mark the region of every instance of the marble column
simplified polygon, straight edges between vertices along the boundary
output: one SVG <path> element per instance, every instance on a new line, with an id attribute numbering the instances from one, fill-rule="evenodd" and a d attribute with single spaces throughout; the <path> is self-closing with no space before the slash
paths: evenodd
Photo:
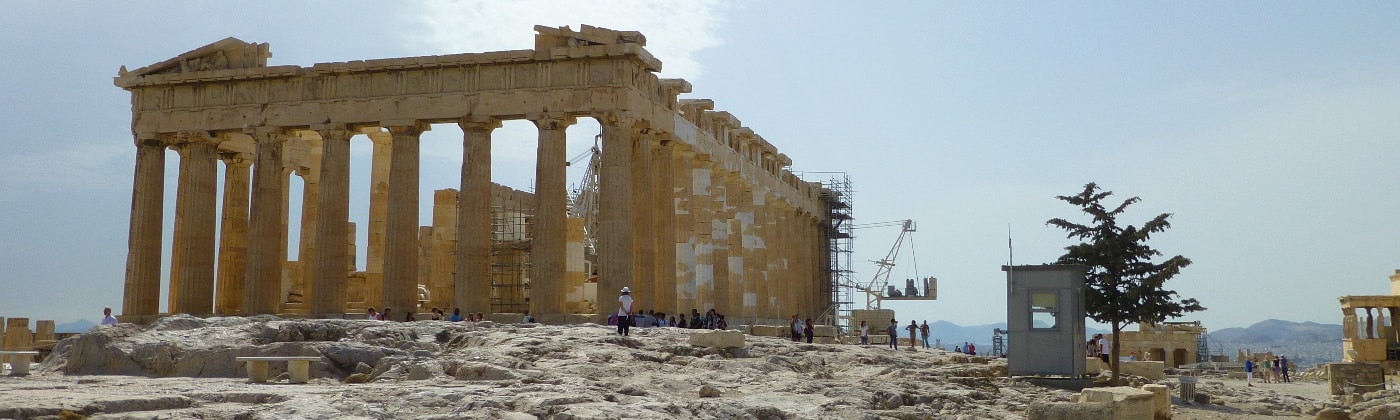
<path id="1" fill-rule="evenodd" d="M 434 191 L 431 234 L 427 246 L 431 249 L 428 261 L 427 284 L 431 294 L 431 306 L 439 308 L 448 313 L 452 312 L 455 304 L 455 265 L 456 261 L 455 252 L 457 242 L 457 211 L 459 195 L 457 189 L 442 189 Z"/>
<path id="2" fill-rule="evenodd" d="M 694 210 L 694 177 L 692 163 L 695 159 L 695 153 L 686 145 L 677 142 L 677 150 L 672 157 L 672 180 L 674 201 L 673 220 L 675 268 L 674 267 L 675 285 L 673 292 L 676 297 L 674 312 L 678 318 L 689 314 L 689 310 L 696 307 L 696 285 L 695 281 L 696 261 L 696 246 Z"/>
<path id="3" fill-rule="evenodd" d="M 491 313 L 491 251 L 492 245 L 491 200 L 491 135 L 493 130 L 501 126 L 500 121 L 494 118 L 476 117 L 466 117 L 458 123 L 464 133 L 463 160 L 457 206 L 457 238 L 455 262 L 454 304 L 465 312 Z"/>
<path id="4" fill-rule="evenodd" d="M 279 294 L 281 288 L 282 266 L 286 255 L 279 255 L 286 241 L 281 221 L 285 206 L 286 184 L 283 169 L 283 146 L 291 135 L 276 129 L 258 129 L 253 134 L 256 145 L 249 219 L 249 231 L 244 306 L 244 315 L 274 314 L 279 308 L 282 298 Z"/>
<path id="5" fill-rule="evenodd" d="M 314 126 L 321 138 L 321 155 L 319 160 L 318 191 L 316 205 L 318 220 L 315 229 L 315 244 L 324 244 L 315 249 L 310 259 L 310 295 L 305 297 L 310 301 L 310 313 L 324 315 L 345 313 L 347 296 L 346 284 L 349 273 L 346 268 L 350 263 L 346 245 L 349 241 L 349 196 L 350 140 L 354 133 L 342 125 Z M 304 250 L 300 260 L 309 261 Z"/>
<path id="6" fill-rule="evenodd" d="M 163 211 L 165 160 L 165 143 L 154 138 L 136 137 L 136 153 L 128 245 L 128 256 L 125 275 L 122 316 L 156 315 L 159 310 L 161 282 Z"/>
<path id="7" fill-rule="evenodd" d="M 752 319 L 755 315 L 756 299 L 751 288 L 748 268 L 752 253 L 751 244 L 748 240 L 752 227 L 752 189 L 740 176 L 738 172 L 732 172 L 726 179 L 727 207 L 730 211 L 728 230 L 729 250 L 728 254 L 730 311 L 733 319 L 744 318 Z"/>
<path id="8" fill-rule="evenodd" d="M 635 271 L 634 262 L 638 260 L 634 254 L 633 207 L 634 194 L 633 181 L 634 152 L 636 145 L 633 139 L 633 126 L 636 121 L 624 115 L 608 113 L 597 116 L 602 130 L 602 166 L 599 172 L 599 194 L 598 223 L 599 235 L 597 239 L 599 274 L 597 285 L 597 301 L 594 306 L 599 314 L 615 313 L 617 309 L 616 299 L 622 287 L 633 285 Z"/>
<path id="9" fill-rule="evenodd" d="M 652 162 L 652 151 L 658 146 L 653 132 L 649 129 L 642 129 L 634 132 L 631 174 L 633 186 L 631 232 L 633 236 L 634 273 L 631 285 L 636 310 L 658 310 L 656 299 L 656 238 L 655 195 L 654 186 L 656 182 Z"/>
<path id="10" fill-rule="evenodd" d="M 379 307 L 383 305 L 385 234 L 387 219 L 389 174 L 392 163 L 392 134 L 376 129 L 365 131 L 373 145 L 370 178 L 369 211 L 367 231 L 365 282 L 364 292 L 366 306 Z"/>
<path id="11" fill-rule="evenodd" d="M 730 192 L 726 181 L 729 176 L 729 171 L 717 166 L 711 168 L 711 194 L 713 215 L 711 219 L 712 269 L 713 273 L 712 282 L 712 299 L 715 310 L 732 317 L 734 306 L 731 297 L 732 286 L 730 264 L 730 224 L 733 209 L 729 203 Z"/>
<path id="12" fill-rule="evenodd" d="M 392 136 L 391 153 L 388 187 L 388 207 L 386 212 L 383 293 L 384 306 L 393 308 L 400 315 L 417 310 L 417 290 L 419 271 L 419 137 L 421 133 L 429 130 L 428 124 L 413 122 L 385 123 Z"/>
<path id="13" fill-rule="evenodd" d="M 248 233 L 250 168 L 253 160 L 243 154 L 231 152 L 221 156 L 225 164 L 225 177 L 218 258 L 218 273 L 215 310 L 216 314 L 236 314 L 241 312 L 243 308 Z"/>
<path id="14" fill-rule="evenodd" d="M 676 314 L 677 306 L 676 255 L 675 208 L 675 193 L 673 189 L 674 171 L 674 140 L 663 136 L 660 142 L 654 145 L 651 152 L 652 181 L 653 185 L 652 211 L 653 217 L 652 241 L 655 261 L 653 267 L 654 282 L 652 300 L 657 311 L 672 315 Z"/>
<path id="15" fill-rule="evenodd" d="M 693 161 L 690 165 L 692 182 L 692 208 L 694 209 L 693 226 L 695 237 L 695 272 L 694 276 L 695 298 L 694 308 L 703 314 L 709 309 L 714 307 L 715 267 L 713 238 L 715 213 L 714 187 L 711 181 L 710 154 L 696 154 Z"/>
<path id="16" fill-rule="evenodd" d="M 565 282 L 564 275 L 567 263 L 567 222 L 568 200 L 566 170 L 566 128 L 575 122 L 574 118 L 561 115 L 541 115 L 531 118 L 538 130 L 535 196 L 536 206 L 530 254 L 530 272 L 531 282 L 529 310 L 534 314 L 565 314 Z"/>
<path id="17" fill-rule="evenodd" d="M 181 156 L 176 213 L 176 236 L 173 242 L 172 272 L 170 302 L 170 313 L 209 314 L 213 312 L 217 183 L 217 140 L 203 132 L 181 137 L 181 143 L 174 146 Z"/>

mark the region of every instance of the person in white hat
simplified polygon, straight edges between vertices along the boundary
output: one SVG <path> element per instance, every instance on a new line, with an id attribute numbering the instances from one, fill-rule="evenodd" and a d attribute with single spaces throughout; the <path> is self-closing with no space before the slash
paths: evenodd
<path id="1" fill-rule="evenodd" d="M 632 311 L 633 311 L 633 299 L 630 293 L 630 287 L 623 287 L 619 299 L 619 309 L 617 315 L 617 321 L 618 331 L 622 336 L 628 336 L 630 328 Z"/>

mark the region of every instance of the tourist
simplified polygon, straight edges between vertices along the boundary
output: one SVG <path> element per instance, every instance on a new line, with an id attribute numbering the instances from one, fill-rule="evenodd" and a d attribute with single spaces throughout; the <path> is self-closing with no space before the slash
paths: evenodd
<path id="1" fill-rule="evenodd" d="M 813 321 L 810 317 L 804 322 L 803 333 L 807 343 L 809 344 L 813 343 L 814 335 L 814 330 Z"/>
<path id="2" fill-rule="evenodd" d="M 404 319 L 405 322 L 411 322 L 416 321 L 416 317 L 414 311 L 407 311 L 407 312 Z"/>
<path id="3" fill-rule="evenodd" d="M 1275 356 L 1272 361 L 1271 370 L 1271 375 L 1274 383 L 1282 383 L 1283 381 L 1281 372 L 1282 368 L 1278 356 Z"/>
<path id="4" fill-rule="evenodd" d="M 484 322 L 485 320 L 484 315 L 481 311 L 476 314 L 476 322 Z"/>
<path id="5" fill-rule="evenodd" d="M 621 290 L 621 295 L 618 300 L 619 304 L 619 308 L 617 312 L 617 326 L 619 334 L 624 336 L 628 336 L 630 332 L 630 320 L 633 310 L 633 297 L 631 296 L 629 287 L 623 287 Z"/>
<path id="6" fill-rule="evenodd" d="M 1086 351 L 1086 357 L 1093 358 L 1098 358 L 1097 345 L 1097 335 L 1092 337 L 1087 341 L 1085 349 Z"/>
<path id="7" fill-rule="evenodd" d="M 866 321 L 862 320 L 860 326 L 860 335 L 861 345 L 868 346 L 869 342 L 869 327 Z"/>
<path id="8" fill-rule="evenodd" d="M 910 324 L 905 329 L 909 331 L 910 345 L 910 349 L 912 350 L 917 348 L 917 344 L 916 337 L 919 328 L 916 321 L 911 319 Z"/>
<path id="9" fill-rule="evenodd" d="M 101 325 L 115 325 L 119 323 L 118 319 L 110 314 L 112 311 L 110 307 L 105 307 L 103 311 L 104 317 L 101 322 Z"/>
<path id="10" fill-rule="evenodd" d="M 802 330 L 802 326 L 797 314 L 793 314 L 791 317 L 790 326 L 790 341 L 799 342 L 801 336 Z"/>
<path id="11" fill-rule="evenodd" d="M 920 332 L 924 348 L 930 348 L 929 339 L 931 330 L 926 320 L 925 319 L 920 327 Z"/>
<path id="12" fill-rule="evenodd" d="M 967 349 L 968 355 L 972 355 L 974 356 L 977 354 L 976 351 L 975 343 L 968 343 Z"/>
<path id="13" fill-rule="evenodd" d="M 679 328 L 685 328 L 684 322 L 685 324 L 684 315 L 681 319 L 679 325 L 676 325 L 677 321 L 675 316 L 670 316 L 668 321 L 668 325 Z"/>
<path id="14" fill-rule="evenodd" d="M 383 311 L 379 314 L 378 319 L 382 321 L 391 321 L 392 319 L 390 315 L 391 311 L 391 307 L 385 307 Z"/>
<path id="15" fill-rule="evenodd" d="M 369 307 L 367 310 L 367 319 L 372 320 L 380 320 L 381 318 L 377 310 L 373 307 Z"/>
<path id="16" fill-rule="evenodd" d="M 524 313 L 523 321 L 521 322 L 528 323 L 534 323 L 536 322 L 534 317 L 530 314 L 529 310 L 525 310 Z"/>
<path id="17" fill-rule="evenodd" d="M 1291 379 L 1288 372 L 1289 367 L 1289 363 L 1287 357 L 1281 355 L 1279 358 L 1279 365 L 1282 377 L 1283 382 L 1287 383 L 1291 383 Z"/>
<path id="18" fill-rule="evenodd" d="M 1247 386 L 1252 387 L 1253 372 L 1254 368 L 1254 364 L 1252 360 L 1246 359 L 1244 363 L 1245 374 L 1246 378 Z"/>
<path id="19" fill-rule="evenodd" d="M 702 327 L 702 317 L 698 311 L 698 310 L 693 308 L 691 317 L 690 328 L 694 329 L 698 329 Z"/>
<path id="20" fill-rule="evenodd" d="M 957 353 L 962 353 L 962 347 L 960 346 L 955 346 L 954 352 Z"/>
<path id="21" fill-rule="evenodd" d="M 889 347 L 895 350 L 898 350 L 897 341 L 897 334 L 898 328 L 896 319 L 891 319 L 890 323 L 887 327 L 887 334 L 889 337 Z"/>
<path id="22" fill-rule="evenodd" d="M 448 320 L 452 322 L 459 322 L 463 320 L 460 312 L 460 308 L 454 308 L 454 312 L 453 315 L 449 316 Z"/>
<path id="23" fill-rule="evenodd" d="M 727 322 L 724 315 L 716 313 L 716 319 L 717 317 L 715 328 L 721 330 L 727 330 Z"/>
<path id="24" fill-rule="evenodd" d="M 443 320 L 443 314 L 442 310 L 434 306 L 431 310 L 430 320 Z"/>
<path id="25" fill-rule="evenodd" d="M 1101 334 L 1097 334 L 1097 352 L 1102 362 L 1109 366 L 1113 366 L 1110 362 L 1111 352 L 1111 348 L 1108 339 Z"/>

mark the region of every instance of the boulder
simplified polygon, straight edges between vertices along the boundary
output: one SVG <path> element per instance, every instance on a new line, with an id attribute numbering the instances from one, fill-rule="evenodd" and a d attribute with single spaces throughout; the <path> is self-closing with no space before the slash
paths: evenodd
<path id="1" fill-rule="evenodd" d="M 716 388 L 708 384 L 706 384 L 701 386 L 698 390 L 698 396 L 703 398 L 707 398 L 720 397 L 721 395 L 720 391 Z"/>
<path id="2" fill-rule="evenodd" d="M 1102 402 L 1070 403 L 1060 402 L 1033 402 L 1028 409 L 1027 420 L 1115 420 L 1115 413 L 1112 403 Z"/>
<path id="3" fill-rule="evenodd" d="M 740 348 L 745 346 L 745 338 L 743 334 L 737 331 L 718 330 L 689 333 L 689 343 L 692 345 L 713 348 Z"/>
<path id="4" fill-rule="evenodd" d="M 1346 411 L 1338 408 L 1327 408 L 1320 411 L 1316 414 L 1315 419 L 1320 420 L 1349 420 L 1350 417 Z"/>

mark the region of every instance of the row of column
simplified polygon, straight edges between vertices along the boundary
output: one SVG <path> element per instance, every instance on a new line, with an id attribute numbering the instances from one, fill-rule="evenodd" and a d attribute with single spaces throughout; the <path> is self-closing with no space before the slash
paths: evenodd
<path id="1" fill-rule="evenodd" d="M 676 314 L 713 308 L 732 317 L 780 319 L 789 312 L 816 315 L 818 230 L 816 219 L 779 202 L 714 162 L 646 128 L 644 122 L 613 113 L 598 116 L 603 128 L 603 167 L 600 172 L 599 313 L 611 313 L 613 297 L 622 286 L 632 286 L 640 307 Z M 283 145 L 296 134 L 275 127 L 250 131 L 256 147 L 252 158 L 238 153 L 220 153 L 218 145 L 228 137 L 200 132 L 138 139 L 123 315 L 154 315 L 158 312 L 166 147 L 181 153 L 170 276 L 170 313 L 271 314 L 279 311 L 283 302 L 281 279 L 286 254 L 287 180 Z M 381 123 L 389 131 L 370 134 L 378 157 L 383 150 L 390 158 L 373 162 L 368 271 L 382 276 L 367 278 L 366 300 L 402 310 L 416 307 L 419 264 L 419 136 L 430 127 L 419 121 Z M 346 311 L 346 279 L 352 267 L 349 242 L 349 139 L 358 132 L 341 124 L 309 127 L 317 133 L 320 154 L 307 178 L 300 259 L 310 267 L 303 293 L 312 314 L 337 314 Z M 460 190 L 457 204 L 452 302 L 467 312 L 489 312 L 491 295 L 491 132 L 500 126 L 500 119 L 470 117 L 461 119 L 464 146 Z M 539 130 L 535 216 L 531 254 L 531 312 L 539 314 L 565 313 L 563 276 L 567 265 L 567 207 L 565 130 L 575 119 L 562 115 L 539 114 L 530 117 Z M 222 220 L 215 220 L 217 161 L 226 161 Z M 214 229 L 221 229 L 217 263 L 215 259 Z"/>

